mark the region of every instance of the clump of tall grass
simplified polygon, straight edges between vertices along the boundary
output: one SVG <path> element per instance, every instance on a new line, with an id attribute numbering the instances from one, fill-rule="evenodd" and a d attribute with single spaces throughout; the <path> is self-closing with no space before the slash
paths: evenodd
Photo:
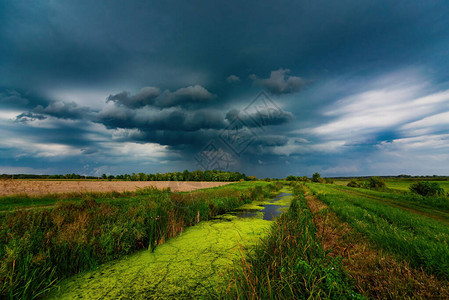
<path id="1" fill-rule="evenodd" d="M 267 236 L 253 249 L 244 253 L 231 272 L 231 279 L 227 291 L 226 297 L 244 299 L 299 299 L 322 298 L 361 298 L 352 289 L 348 277 L 343 271 L 340 260 L 327 256 L 320 244 L 316 234 L 316 229 L 312 219 L 312 215 L 305 202 L 305 198 L 297 193 L 291 204 L 288 212 L 277 218 Z"/>
<path id="2" fill-rule="evenodd" d="M 132 197 L 115 198 L 109 201 L 101 201 L 94 195 L 86 196 L 84 200 L 58 202 L 55 207 L 48 209 L 34 209 L 11 211 L 0 216 L 0 298 L 31 298 L 44 294 L 58 281 L 72 274 L 91 269 L 100 264 L 134 252 L 140 249 L 153 249 L 167 239 L 181 233 L 185 227 L 210 218 L 217 214 L 228 211 L 265 194 L 265 189 L 257 187 L 253 189 L 232 186 L 214 189 L 196 191 L 189 193 L 172 193 L 168 190 L 149 189 L 134 193 Z"/>

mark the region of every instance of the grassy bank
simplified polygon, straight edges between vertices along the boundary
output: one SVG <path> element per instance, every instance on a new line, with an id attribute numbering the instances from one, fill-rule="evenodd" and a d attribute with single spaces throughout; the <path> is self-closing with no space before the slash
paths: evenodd
<path id="1" fill-rule="evenodd" d="M 0 288 L 2 297 L 19 298 L 32 298 L 43 294 L 56 282 L 72 274 L 91 269 L 103 263 L 134 252 L 140 249 L 152 249 L 169 238 L 175 236 L 185 228 L 251 201 L 268 195 L 276 189 L 275 184 L 257 183 L 240 183 L 222 187 L 186 193 L 173 193 L 152 189 L 143 190 L 131 195 L 121 195 L 111 198 L 107 195 L 90 198 L 60 201 L 53 208 L 10 211 L 0 216 Z"/>
<path id="2" fill-rule="evenodd" d="M 436 196 L 423 196 L 413 193 L 409 191 L 401 191 L 392 189 L 378 190 L 369 189 L 363 188 L 356 188 L 337 185 L 332 186 L 341 190 L 348 191 L 356 191 L 364 194 L 373 196 L 379 198 L 392 200 L 407 205 L 416 205 L 429 208 L 449 211 L 449 199 L 446 195 Z"/>
<path id="3" fill-rule="evenodd" d="M 346 275 L 342 269 L 340 259 L 329 257 L 320 245 L 311 213 L 306 204 L 302 191 L 298 185 L 295 192 L 295 196 L 288 211 L 276 220 L 269 232 L 256 247 L 243 253 L 241 261 L 234 267 L 226 296 L 231 299 L 271 299 L 344 298 L 361 298 L 353 290 Z"/>
<path id="4" fill-rule="evenodd" d="M 443 279 L 449 279 L 449 227 L 443 222 L 396 207 L 359 194 L 351 194 L 349 190 L 343 189 L 336 189 L 331 186 L 310 183 L 306 184 L 314 194 L 342 219 L 347 222 L 355 229 L 363 234 L 380 248 L 385 250 L 408 262 L 411 266 L 418 269 L 422 268 L 428 273 Z M 370 194 L 377 193 L 371 190 Z"/>

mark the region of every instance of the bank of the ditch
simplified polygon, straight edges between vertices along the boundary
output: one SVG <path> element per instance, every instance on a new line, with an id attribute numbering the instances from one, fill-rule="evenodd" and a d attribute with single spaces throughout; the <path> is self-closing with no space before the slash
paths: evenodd
<path id="1" fill-rule="evenodd" d="M 82 199 L 75 198 L 71 201 L 60 202 L 55 207 L 46 209 L 33 209 L 13 211 L 0 215 L 0 297 L 29 299 L 43 294 L 58 281 L 70 275 L 92 269 L 104 263 L 135 252 L 141 249 L 157 249 L 156 246 L 184 231 L 187 227 L 212 218 L 242 205 L 271 194 L 277 188 L 275 183 L 269 184 L 265 182 L 242 182 L 221 187 L 186 193 L 173 193 L 152 189 L 142 190 L 134 193 L 95 195 L 86 194 Z"/>
<path id="2" fill-rule="evenodd" d="M 329 256 L 327 251 L 322 248 L 313 220 L 313 216 L 306 203 L 303 189 L 301 185 L 293 185 L 295 195 L 287 212 L 275 220 L 266 236 L 253 248 L 245 250 L 240 260 L 234 264 L 225 298 L 234 299 L 362 299 L 363 297 L 354 291 L 351 281 L 342 267 L 340 259 Z"/>
<path id="3" fill-rule="evenodd" d="M 224 295 L 227 279 L 226 275 L 233 261 L 240 257 L 242 247 L 249 248 L 257 242 L 273 222 L 268 220 L 263 220 L 267 207 L 274 208 L 269 210 L 271 216 L 280 214 L 279 209 L 286 210 L 292 198 L 288 190 L 281 190 L 281 197 L 277 197 L 274 201 L 257 201 L 244 205 L 233 211 L 188 228 L 180 235 L 157 247 L 154 251 L 142 251 L 133 255 L 102 265 L 97 270 L 83 273 L 75 276 L 61 283 L 49 298 L 66 299 L 82 298 L 91 299 L 141 298 L 170 299 L 195 299 L 214 295 L 219 297 Z"/>

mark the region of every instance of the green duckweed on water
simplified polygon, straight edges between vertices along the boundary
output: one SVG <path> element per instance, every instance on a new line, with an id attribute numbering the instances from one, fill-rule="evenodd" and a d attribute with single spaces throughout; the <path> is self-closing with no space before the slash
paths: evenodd
<path id="1" fill-rule="evenodd" d="M 240 257 L 241 247 L 252 247 L 266 232 L 272 221 L 263 220 L 263 205 L 273 205 L 288 206 L 293 196 L 286 195 L 273 204 L 266 201 L 243 205 L 239 210 L 253 210 L 257 212 L 250 218 L 238 217 L 238 214 L 226 214 L 212 220 L 201 222 L 195 226 L 186 229 L 183 234 L 169 240 L 164 244 L 157 247 L 154 252 L 148 251 L 143 251 L 103 265 L 96 270 L 76 275 L 64 281 L 55 289 L 49 298 L 66 299 L 82 298 L 93 299 L 139 298 L 174 299 L 204 298 L 211 294 L 221 294 L 226 287 L 226 279 L 224 275 L 232 261 Z M 288 189 L 284 189 L 280 192 L 289 193 Z"/>

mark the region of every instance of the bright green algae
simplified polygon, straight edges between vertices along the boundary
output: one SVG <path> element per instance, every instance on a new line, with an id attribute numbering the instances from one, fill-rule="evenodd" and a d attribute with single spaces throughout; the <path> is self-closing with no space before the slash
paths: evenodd
<path id="1" fill-rule="evenodd" d="M 169 240 L 164 244 L 157 247 L 154 252 L 148 251 L 142 251 L 130 256 L 102 265 L 96 270 L 74 276 L 62 282 L 51 296 L 52 298 L 65 299 L 82 298 L 95 299 L 138 298 L 175 299 L 201 298 L 213 293 L 221 293 L 226 287 L 226 279 L 223 275 L 232 261 L 240 257 L 241 246 L 250 247 L 256 243 L 266 232 L 271 222 L 262 219 L 263 215 L 259 213 L 253 218 L 239 218 L 231 214 L 223 215 L 213 220 L 205 221 L 187 229 L 183 234 Z M 270 204 L 286 206 L 290 203 L 292 196 L 285 196 L 275 203 L 270 203 L 263 201 L 244 205 L 238 209 L 253 209 L 262 210 L 262 205 Z M 291 193 L 286 188 L 280 192 Z"/>

